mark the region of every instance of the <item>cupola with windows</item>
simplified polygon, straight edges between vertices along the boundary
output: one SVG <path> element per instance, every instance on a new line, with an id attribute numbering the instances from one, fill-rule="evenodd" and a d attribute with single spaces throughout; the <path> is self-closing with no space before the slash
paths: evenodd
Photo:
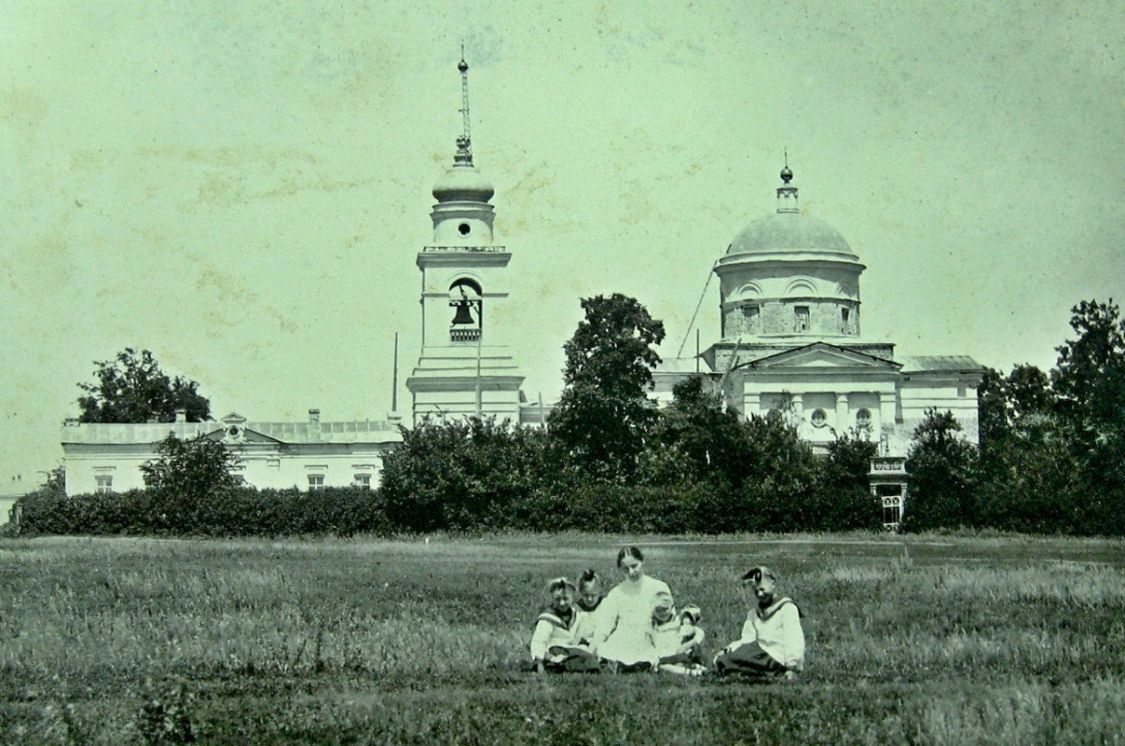
<path id="1" fill-rule="evenodd" d="M 743 339 L 792 337 L 807 338 L 841 338 L 858 337 L 860 333 L 859 314 L 860 306 L 859 279 L 864 267 L 843 237 L 825 222 L 801 212 L 798 203 L 798 193 L 787 161 L 780 175 L 782 184 L 777 190 L 776 212 L 751 223 L 736 236 L 714 268 L 720 280 L 722 335 L 723 339 Z"/>

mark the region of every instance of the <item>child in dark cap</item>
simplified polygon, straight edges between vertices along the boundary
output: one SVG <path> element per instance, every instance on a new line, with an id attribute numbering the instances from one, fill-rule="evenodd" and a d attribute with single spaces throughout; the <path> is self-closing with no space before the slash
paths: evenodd
<path id="1" fill-rule="evenodd" d="M 798 606 L 789 598 L 775 596 L 776 574 L 766 566 L 756 566 L 742 575 L 743 588 L 751 592 L 756 603 L 755 607 L 750 609 L 739 640 L 734 641 L 716 655 L 713 661 L 717 674 L 737 673 L 760 677 L 782 676 L 791 679 L 804 667 L 805 641 Z"/>

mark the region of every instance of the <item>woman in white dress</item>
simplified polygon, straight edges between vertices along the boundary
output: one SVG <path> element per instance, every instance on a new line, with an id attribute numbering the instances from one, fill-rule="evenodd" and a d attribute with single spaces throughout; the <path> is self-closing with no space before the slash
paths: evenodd
<path id="1" fill-rule="evenodd" d="M 633 671 L 654 670 L 660 658 L 651 634 L 652 613 L 660 594 L 671 594 L 665 582 L 646 576 L 643 569 L 644 557 L 640 549 L 631 545 L 620 550 L 616 563 L 625 579 L 610 591 L 598 608 L 599 628 L 594 641 L 598 655 L 616 666 L 617 671 Z"/>

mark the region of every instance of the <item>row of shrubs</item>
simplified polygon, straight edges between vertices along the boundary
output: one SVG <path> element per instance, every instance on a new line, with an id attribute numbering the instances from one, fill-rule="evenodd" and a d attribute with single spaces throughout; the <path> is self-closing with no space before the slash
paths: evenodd
<path id="1" fill-rule="evenodd" d="M 241 488 L 212 492 L 190 505 L 164 492 L 137 490 L 111 494 L 64 495 L 44 488 L 20 500 L 19 532 L 25 534 L 142 535 L 165 536 L 271 536 L 313 534 L 347 536 L 362 533 L 386 535 L 416 531 L 415 521 L 392 521 L 381 491 L 358 488 L 329 488 L 311 491 Z M 586 484 L 566 491 L 537 489 L 508 503 L 504 508 L 470 520 L 464 515 L 454 518 L 457 501 L 449 500 L 448 516 L 435 521 L 434 530 L 511 529 L 537 531 L 579 530 L 630 533 L 695 533 L 842 530 L 879 527 L 879 508 L 871 496 L 853 491 L 835 499 L 776 500 L 754 491 L 731 500 L 725 489 L 712 485 L 665 487 Z"/>
<path id="2" fill-rule="evenodd" d="M 24 534 L 149 535 L 162 536 L 272 536 L 306 534 L 351 535 L 357 533 L 387 533 L 391 531 L 379 492 L 361 488 L 329 488 L 310 493 L 292 489 L 257 489 L 242 487 L 208 492 L 190 501 L 167 491 L 147 490 L 67 496 L 59 491 L 45 488 L 24 496 L 13 510 L 19 510 L 18 531 Z"/>

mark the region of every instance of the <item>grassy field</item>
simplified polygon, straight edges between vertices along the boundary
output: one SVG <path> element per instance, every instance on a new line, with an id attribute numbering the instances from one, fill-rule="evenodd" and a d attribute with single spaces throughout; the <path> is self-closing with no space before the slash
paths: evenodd
<path id="1" fill-rule="evenodd" d="M 230 541 L 54 538 L 0 541 L 0 744 L 170 742 L 192 736 L 204 743 L 476 744 L 505 743 L 560 744 L 1125 743 L 1125 542 L 1106 540 L 857 536 L 734 537 L 719 541 L 645 537 L 515 535 L 479 539 Z M 524 672 L 527 642 L 545 578 L 593 567 L 612 574 L 615 549 L 630 540 L 646 549 L 648 573 L 669 583 L 679 602 L 701 605 L 711 651 L 737 636 L 745 611 L 735 577 L 750 564 L 769 563 L 804 610 L 809 649 L 806 672 L 798 682 L 764 685 L 663 675 L 539 677 Z"/>

